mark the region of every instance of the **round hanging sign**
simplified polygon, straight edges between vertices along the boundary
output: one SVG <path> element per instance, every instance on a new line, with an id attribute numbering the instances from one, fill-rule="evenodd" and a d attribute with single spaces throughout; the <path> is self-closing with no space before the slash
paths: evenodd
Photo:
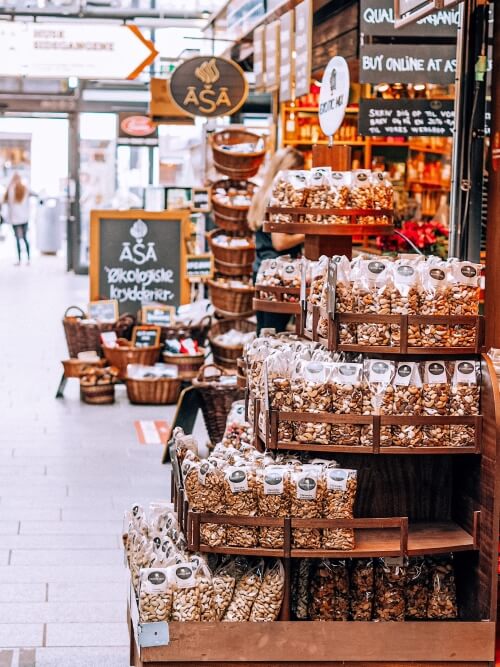
<path id="1" fill-rule="evenodd" d="M 248 84 L 242 69 L 235 62 L 223 58 L 206 56 L 198 56 L 181 63 L 173 72 L 170 81 L 170 89 L 172 98 L 175 104 L 182 110 L 193 116 L 199 116 L 207 118 L 234 114 L 242 105 L 248 96 Z"/>
<path id="2" fill-rule="evenodd" d="M 336 56 L 330 60 L 327 66 L 322 79 L 320 91 L 319 106 L 319 123 L 324 134 L 330 137 L 334 135 L 343 122 L 346 107 L 348 103 L 349 95 L 350 79 L 348 65 L 345 59 L 339 56 Z"/>

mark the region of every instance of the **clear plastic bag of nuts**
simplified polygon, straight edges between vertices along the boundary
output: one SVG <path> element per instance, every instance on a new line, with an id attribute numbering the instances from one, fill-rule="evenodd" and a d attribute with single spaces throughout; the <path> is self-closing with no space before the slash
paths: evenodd
<path id="1" fill-rule="evenodd" d="M 445 262 L 434 258 L 429 258 L 426 262 L 422 262 L 419 266 L 421 288 L 420 297 L 420 315 L 428 315 L 445 316 L 449 315 L 448 286 L 448 268 Z M 420 334 L 416 341 L 416 346 L 429 347 L 442 347 L 448 345 L 449 330 L 447 324 L 430 322 L 432 323 L 420 325 Z"/>
<path id="2" fill-rule="evenodd" d="M 419 260 L 415 260 L 399 259 L 391 266 L 392 272 L 392 284 L 390 293 L 391 299 L 391 314 L 419 315 L 420 299 L 419 273 L 418 268 Z M 418 325 L 413 324 L 408 326 L 408 346 L 417 346 L 420 330 Z M 396 346 L 400 346 L 401 336 L 401 329 L 399 324 L 391 324 L 391 345 Z"/>
<path id="3" fill-rule="evenodd" d="M 390 180 L 385 175 L 383 172 L 377 171 L 370 174 L 370 181 L 372 186 L 373 202 L 373 208 L 378 209 L 387 209 L 392 210 L 394 207 L 394 189 Z M 390 220 L 388 216 L 375 217 L 375 222 L 378 224 L 389 224 Z"/>
<path id="4" fill-rule="evenodd" d="M 346 256 L 334 256 L 331 261 L 335 263 L 336 267 L 335 296 L 335 314 L 353 313 L 355 310 L 353 287 L 351 280 L 351 264 Z M 342 344 L 357 344 L 357 326 L 353 323 L 340 323 L 339 328 L 339 342 Z"/>
<path id="5" fill-rule="evenodd" d="M 449 414 L 450 385 L 446 365 L 444 361 L 425 361 L 423 365 L 423 415 L 434 416 L 445 416 Z M 422 426 L 422 447 L 438 447 L 449 446 L 450 434 L 450 429 L 449 425 L 437 424 L 435 425 L 431 424 Z"/>
<path id="6" fill-rule="evenodd" d="M 410 620 L 425 619 L 427 616 L 427 611 L 429 591 L 429 574 L 428 565 L 424 557 L 413 557 L 408 560 L 406 579 L 406 618 Z"/>
<path id="7" fill-rule="evenodd" d="M 318 261 L 312 264 L 311 269 L 311 286 L 307 301 L 313 306 L 317 306 L 326 310 L 328 306 L 328 284 L 329 258 L 325 256 L 321 256 Z M 328 333 L 328 319 L 321 315 L 318 322 L 318 335 L 321 337 L 327 337 Z M 313 322 L 313 317 L 312 312 L 308 312 L 306 318 L 306 329 L 312 332 Z"/>
<path id="8" fill-rule="evenodd" d="M 261 264 L 256 279 L 256 284 L 266 286 L 278 286 L 280 283 L 280 279 L 278 271 L 278 262 L 274 257 L 269 259 L 264 259 Z M 258 298 L 269 301 L 276 301 L 277 297 L 276 293 L 260 290 Z"/>
<path id="9" fill-rule="evenodd" d="M 214 591 L 214 598 L 215 616 L 214 620 L 221 621 L 232 599 L 238 575 L 237 564 L 234 560 L 230 559 L 222 563 L 214 572 L 212 579 L 212 583 Z"/>
<path id="10" fill-rule="evenodd" d="M 405 595 L 406 573 L 406 564 L 404 558 L 380 558 L 375 560 L 375 585 L 374 608 L 374 620 L 379 621 L 404 621 L 405 617 Z"/>
<path id="11" fill-rule="evenodd" d="M 261 588 L 264 570 L 264 561 L 260 560 L 256 562 L 245 561 L 241 560 L 239 566 L 240 571 L 236 583 L 231 601 L 222 619 L 225 622 L 244 622 L 250 620 L 252 608 Z"/>
<path id="12" fill-rule="evenodd" d="M 294 259 L 282 257 L 278 261 L 278 268 L 280 276 L 280 286 L 295 289 L 299 289 L 301 285 L 301 261 L 298 259 Z M 284 302 L 295 303 L 299 303 L 299 294 L 295 294 L 283 293 L 282 299 Z"/>
<path id="13" fill-rule="evenodd" d="M 418 362 L 403 362 L 398 363 L 393 382 L 393 407 L 392 414 L 400 416 L 421 416 L 423 412 L 423 389 Z M 417 447 L 422 445 L 422 425 L 395 425 L 391 426 L 392 434 L 392 447 Z"/>
<path id="14" fill-rule="evenodd" d="M 357 344 L 365 346 L 390 346 L 390 323 L 369 322 L 369 314 L 380 315 L 389 315 L 391 311 L 391 280 L 388 261 L 379 259 L 360 260 L 359 269 L 359 274 L 356 274 L 356 281 L 353 285 L 353 292 L 355 312 L 367 315 L 367 322 L 357 324 Z"/>
<path id="15" fill-rule="evenodd" d="M 480 282 L 482 265 L 452 260 L 449 272 L 449 315 L 478 315 L 479 311 Z M 476 343 L 476 328 L 474 324 L 451 325 L 449 335 L 449 345 L 455 347 L 474 347 Z"/>
<path id="16" fill-rule="evenodd" d="M 311 620 L 348 621 L 350 612 L 349 583 L 349 574 L 346 561 L 342 560 L 325 560 L 318 562 L 311 581 L 311 596 L 309 608 L 309 616 Z"/>
<path id="17" fill-rule="evenodd" d="M 363 415 L 391 415 L 393 411 L 394 386 L 392 384 L 395 372 L 395 363 L 391 361 L 378 359 L 366 359 L 364 362 Z M 361 433 L 361 446 L 373 447 L 373 429 L 371 425 L 362 426 Z M 392 442 L 391 426 L 380 426 L 380 447 L 390 446 Z"/>
<path id="18" fill-rule="evenodd" d="M 305 201 L 306 193 L 310 180 L 310 173 L 305 170 L 290 170 L 280 172 L 276 178 L 274 184 L 270 204 L 271 207 L 294 208 L 303 206 Z M 294 220 L 298 222 L 297 218 L 294 219 L 289 215 L 285 213 L 271 214 L 271 221 L 277 223 L 289 223 Z"/>
<path id="19" fill-rule="evenodd" d="M 268 465 L 257 471 L 257 484 L 258 510 L 259 516 L 273 518 L 283 518 L 290 515 L 290 501 L 292 491 L 289 466 L 284 465 Z M 284 531 L 283 527 L 261 526 L 259 530 L 259 543 L 262 548 L 271 548 L 282 549 L 284 545 Z"/>
<path id="20" fill-rule="evenodd" d="M 350 172 L 332 172 L 330 168 L 317 168 L 311 170 L 311 175 L 307 198 L 306 199 L 306 206 L 310 208 L 322 209 L 341 208 L 347 208 L 349 203 L 349 196 Z M 305 221 L 318 224 L 348 224 L 350 220 L 348 216 L 306 214 Z"/>
<path id="21" fill-rule="evenodd" d="M 321 518 L 322 514 L 324 482 L 322 475 L 322 466 L 304 464 L 291 472 L 292 488 L 290 511 L 292 518 L 309 519 Z M 292 547 L 298 549 L 319 549 L 321 545 L 321 530 L 316 528 L 292 528 Z"/>
<path id="22" fill-rule="evenodd" d="M 362 169 L 357 170 L 353 170 L 351 178 L 351 186 L 349 196 L 349 203 L 351 208 L 356 209 L 373 209 L 373 189 L 371 179 L 371 174 L 370 170 Z M 376 219 L 371 215 L 369 216 L 357 216 L 356 220 L 357 224 L 367 225 L 376 223 Z"/>
<path id="23" fill-rule="evenodd" d="M 350 469 L 332 468 L 324 468 L 323 519 L 352 519 L 357 488 L 357 471 Z M 343 550 L 353 550 L 355 545 L 355 536 L 353 528 L 324 528 L 322 538 L 322 545 L 324 549 Z"/>
<path id="24" fill-rule="evenodd" d="M 452 555 L 448 556 L 436 556 L 429 560 L 429 578 L 430 586 L 427 613 L 427 618 L 432 619 L 452 619 L 458 617 L 455 576 Z"/>
<path id="25" fill-rule="evenodd" d="M 227 467 L 224 471 L 224 505 L 226 514 L 232 516 L 243 516 L 247 517 L 256 516 L 258 510 L 255 468 L 251 465 L 236 465 Z M 248 548 L 258 546 L 258 529 L 253 526 L 226 525 L 226 545 Z"/>
<path id="26" fill-rule="evenodd" d="M 310 582 L 312 574 L 314 560 L 305 558 L 304 559 L 294 560 L 293 565 L 292 611 L 297 620 L 307 620 L 310 600 Z"/>
<path id="27" fill-rule="evenodd" d="M 168 567 L 169 572 L 168 577 L 171 583 L 172 591 L 172 611 L 171 620 L 176 621 L 185 622 L 200 621 L 201 617 L 200 594 L 200 589 L 196 574 L 198 567 L 196 564 L 189 561 L 184 562 Z"/>
<path id="28" fill-rule="evenodd" d="M 200 462 L 193 462 L 185 461 L 182 469 L 186 493 L 191 510 L 199 512 L 219 512 L 224 506 L 224 479 L 222 471 L 211 461 L 204 460 Z M 224 545 L 226 537 L 226 530 L 224 525 L 220 524 L 203 523 L 200 527 L 200 543 L 215 547 Z"/>
<path id="29" fill-rule="evenodd" d="M 353 559 L 350 575 L 350 600 L 351 618 L 355 621 L 368 621 L 372 620 L 374 592 L 374 568 L 373 559 Z"/>
<path id="30" fill-rule="evenodd" d="M 332 410 L 333 414 L 352 415 L 361 415 L 363 411 L 363 365 L 359 363 L 353 363 L 342 361 L 334 364 L 330 380 L 332 395 Z M 330 437 L 333 444 L 339 443 L 355 447 L 360 445 L 361 428 L 360 424 L 349 424 L 332 424 Z"/>
<path id="31" fill-rule="evenodd" d="M 449 414 L 455 416 L 471 416 L 480 414 L 480 384 L 481 378 L 479 362 L 472 360 L 458 360 L 451 363 L 451 382 L 449 402 Z M 471 425 L 450 425 L 450 445 L 454 447 L 471 446 L 476 440 L 475 426 Z"/>
<path id="32" fill-rule="evenodd" d="M 293 360 L 293 352 L 290 347 L 286 347 L 282 350 L 275 350 L 267 359 L 265 363 L 264 372 L 269 400 L 269 405 L 272 409 L 282 411 L 293 411 L 293 398 L 291 390 L 291 368 Z M 290 421 L 279 420 L 277 438 L 281 442 L 292 442 L 294 439 L 294 423 Z"/>
<path id="33" fill-rule="evenodd" d="M 293 409 L 297 412 L 305 412 L 319 415 L 331 412 L 332 404 L 332 398 L 330 388 L 330 377 L 332 370 L 332 365 L 315 361 L 300 361 L 295 366 L 292 377 Z M 330 434 L 331 428 L 329 423 L 321 421 L 306 422 L 302 421 L 295 423 L 295 437 L 297 441 L 305 443 L 313 443 L 328 444 L 330 440 Z"/>
<path id="34" fill-rule="evenodd" d="M 195 573 L 197 584 L 199 590 L 200 622 L 211 622 L 217 620 L 215 602 L 215 590 L 214 588 L 212 574 L 205 560 L 202 556 L 196 554 L 190 557 L 190 562 L 197 568 Z"/>
<path id="35" fill-rule="evenodd" d="M 284 566 L 281 560 L 277 559 L 269 562 L 266 566 L 263 577 L 261 586 L 252 607 L 249 620 L 255 622 L 271 622 L 277 620 L 280 612 L 283 601 L 285 578 Z"/>
<path id="36" fill-rule="evenodd" d="M 169 622 L 171 617 L 173 598 L 173 593 L 168 576 L 169 571 L 168 568 L 145 568 L 140 570 L 139 607 L 139 619 L 140 623 L 162 622 L 161 621 Z"/>

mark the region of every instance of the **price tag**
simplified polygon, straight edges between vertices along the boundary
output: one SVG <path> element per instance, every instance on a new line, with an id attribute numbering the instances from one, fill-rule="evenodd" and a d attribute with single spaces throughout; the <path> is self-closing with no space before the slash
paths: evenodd
<path id="1" fill-rule="evenodd" d="M 196 282 L 205 279 L 209 279 L 213 277 L 214 273 L 214 268 L 213 255 L 209 253 L 199 255 L 187 255 L 186 268 L 186 273 L 190 282 Z"/>
<path id="2" fill-rule="evenodd" d="M 151 347 L 158 346 L 160 343 L 161 328 L 157 326 L 137 326 L 133 328 L 132 343 L 135 347 Z"/>

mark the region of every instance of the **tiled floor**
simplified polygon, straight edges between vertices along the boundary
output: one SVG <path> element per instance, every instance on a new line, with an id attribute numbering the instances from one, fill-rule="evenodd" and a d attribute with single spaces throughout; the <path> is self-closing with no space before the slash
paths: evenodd
<path id="1" fill-rule="evenodd" d="M 87 303 L 88 278 L 65 273 L 63 260 L 55 257 L 36 257 L 31 266 L 14 267 L 10 234 L 0 247 L 0 667 L 126 667 L 129 663 L 126 617 L 126 577 L 120 545 L 121 519 L 124 509 L 134 503 L 169 497 L 169 469 L 160 464 L 161 446 L 139 446 L 133 427 L 134 419 L 171 419 L 174 408 L 130 406 L 121 386 L 115 406 L 87 406 L 80 403 L 77 381 L 69 380 L 63 400 L 54 398 L 61 371 L 60 360 L 67 355 L 61 321 L 66 306 Z"/>

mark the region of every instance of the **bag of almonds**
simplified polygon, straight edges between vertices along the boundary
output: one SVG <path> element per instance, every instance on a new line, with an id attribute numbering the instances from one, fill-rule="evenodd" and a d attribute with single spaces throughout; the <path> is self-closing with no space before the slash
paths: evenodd
<path id="1" fill-rule="evenodd" d="M 332 396 L 332 413 L 337 414 L 344 414 L 361 415 L 363 411 L 363 365 L 359 363 L 340 362 L 334 364 L 330 380 Z M 331 424 L 330 440 L 332 444 L 342 444 L 356 447 L 360 445 L 361 428 L 360 424 Z"/>
<path id="2" fill-rule="evenodd" d="M 364 169 L 352 170 L 351 183 L 351 187 L 349 195 L 349 204 L 351 208 L 358 209 L 369 209 L 373 208 L 373 190 L 371 180 L 371 174 L 370 170 Z M 374 224 L 377 220 L 372 216 L 357 216 L 356 220 L 357 224 L 364 225 Z"/>
<path id="3" fill-rule="evenodd" d="M 224 505 L 226 514 L 232 516 L 256 516 L 258 508 L 255 468 L 251 465 L 227 466 L 224 472 Z M 258 529 L 253 526 L 246 526 L 226 525 L 226 545 L 249 548 L 258 546 Z"/>
<path id="4" fill-rule="evenodd" d="M 322 466 L 304 464 L 291 472 L 292 489 L 290 509 L 290 514 L 292 518 L 310 519 L 321 518 L 322 511 L 324 483 L 322 477 Z M 314 528 L 293 528 L 292 533 L 292 547 L 298 549 L 319 549 L 321 545 L 321 530 Z"/>
<path id="5" fill-rule="evenodd" d="M 450 396 L 449 401 L 449 414 L 455 416 L 480 415 L 480 383 L 481 379 L 479 362 L 472 360 L 459 360 L 452 363 Z M 450 445 L 454 447 L 471 446 L 475 441 L 475 427 L 471 425 L 450 425 Z"/>
<path id="6" fill-rule="evenodd" d="M 418 260 L 400 260 L 396 261 L 392 267 L 391 310 L 391 314 L 419 315 L 419 298 L 420 290 L 419 283 Z M 417 346 L 420 330 L 418 325 L 408 325 L 408 346 Z M 400 346 L 401 336 L 400 324 L 391 324 L 391 345 L 396 346 Z"/>
<path id="7" fill-rule="evenodd" d="M 352 519 L 357 487 L 357 470 L 334 468 L 325 468 L 323 473 L 324 479 L 323 506 L 323 519 Z M 332 528 L 323 530 L 322 545 L 324 549 L 343 550 L 353 550 L 355 545 L 355 536 L 353 528 Z"/>
<path id="8" fill-rule="evenodd" d="M 200 617 L 200 622 L 209 622 L 217 620 L 215 602 L 215 591 L 211 572 L 204 558 L 198 555 L 192 555 L 190 561 L 196 568 L 195 574 L 199 591 Z"/>
<path id="9" fill-rule="evenodd" d="M 283 601 L 285 578 L 284 567 L 282 561 L 278 559 L 269 562 L 265 569 L 260 589 L 253 604 L 249 620 L 255 622 L 271 622 L 277 620 L 280 612 Z"/>
<path id="10" fill-rule="evenodd" d="M 267 380 L 267 388 L 269 400 L 269 406 L 273 409 L 283 411 L 293 411 L 293 398 L 291 388 L 291 369 L 293 361 L 293 354 L 291 348 L 287 347 L 283 351 L 277 350 L 270 354 L 265 363 L 264 373 Z M 278 441 L 283 442 L 292 442 L 294 439 L 294 422 L 280 420 L 278 424 Z"/>
<path id="11" fill-rule="evenodd" d="M 479 315 L 480 284 L 482 265 L 452 260 L 449 272 L 449 315 Z M 474 347 L 476 343 L 476 325 L 461 325 L 451 325 L 449 333 L 449 346 L 460 347 Z"/>
<path id="12" fill-rule="evenodd" d="M 392 414 L 400 416 L 420 416 L 423 412 L 423 394 L 422 383 L 418 362 L 398 362 L 393 382 L 393 405 Z M 392 425 L 392 447 L 419 447 L 422 443 L 422 425 Z"/>
<path id="13" fill-rule="evenodd" d="M 311 599 L 309 607 L 309 616 L 311 620 L 347 621 L 349 617 L 350 606 L 349 591 L 349 574 L 346 561 L 340 560 L 328 560 L 319 561 L 311 581 Z"/>
<path id="14" fill-rule="evenodd" d="M 405 596 L 406 574 L 406 566 L 403 558 L 378 558 L 375 563 L 375 585 L 374 608 L 374 620 L 379 621 L 404 621 L 405 617 Z"/>
<path id="15" fill-rule="evenodd" d="M 411 557 L 408 562 L 406 580 L 406 618 L 410 620 L 423 619 L 427 618 L 427 613 L 429 586 L 429 574 L 428 565 L 424 557 Z"/>
<path id="16" fill-rule="evenodd" d="M 448 268 L 445 262 L 435 259 L 425 261 L 419 265 L 421 287 L 420 300 L 420 315 L 449 315 L 448 286 Z M 416 340 L 416 346 L 429 347 L 442 347 L 448 345 L 448 325 L 444 324 L 431 323 L 420 325 L 420 334 Z"/>
<path id="17" fill-rule="evenodd" d="M 259 516 L 274 518 L 283 518 L 290 515 L 291 484 L 289 467 L 284 465 L 267 465 L 262 469 L 257 471 L 257 482 L 258 512 Z M 259 530 L 259 543 L 262 548 L 271 548 L 282 549 L 284 545 L 284 529 L 280 527 L 271 527 L 261 526 Z"/>
<path id="18" fill-rule="evenodd" d="M 171 620 L 185 622 L 200 621 L 201 617 L 200 596 L 200 588 L 198 584 L 197 573 L 198 565 L 190 561 L 185 561 L 168 568 L 168 577 L 170 581 L 172 589 L 172 609 Z"/>
<path id="19" fill-rule="evenodd" d="M 212 578 L 212 583 L 214 591 L 214 598 L 215 616 L 214 620 L 221 621 L 232 599 L 236 584 L 237 576 L 236 563 L 232 559 L 222 563 L 215 571 Z"/>
<path id="20" fill-rule="evenodd" d="M 308 611 L 310 600 L 310 583 L 314 560 L 306 558 L 304 559 L 294 560 L 292 566 L 293 568 L 292 609 L 294 615 L 297 620 L 308 620 Z"/>
<path id="21" fill-rule="evenodd" d="M 450 389 L 449 378 L 447 372 L 445 361 L 426 361 L 423 365 L 423 415 L 436 416 L 447 416 L 449 409 Z M 422 428 L 422 447 L 441 447 L 449 445 L 450 431 L 449 425 L 424 425 Z"/>
<path id="22" fill-rule="evenodd" d="M 393 403 L 394 387 L 392 383 L 395 372 L 395 363 L 392 361 L 376 359 L 366 359 L 364 362 L 363 415 L 391 415 L 393 410 Z M 363 425 L 361 431 L 361 446 L 372 447 L 373 443 L 373 429 L 371 425 Z M 391 426 L 380 426 L 380 447 L 392 445 Z"/>
<path id="23" fill-rule="evenodd" d="M 448 556 L 437 556 L 430 559 L 429 566 L 429 578 L 430 586 L 427 613 L 427 619 L 439 619 L 444 620 L 456 618 L 458 615 L 455 576 L 452 555 Z"/>
<path id="24" fill-rule="evenodd" d="M 351 617 L 353 621 L 369 621 L 372 619 L 374 590 L 374 568 L 373 559 L 353 559 L 350 575 L 350 603 Z"/>
<path id="25" fill-rule="evenodd" d="M 260 560 L 254 563 L 241 561 L 239 577 L 237 579 L 233 595 L 230 603 L 222 619 L 225 622 L 242 622 L 249 621 L 253 605 L 258 595 L 261 588 L 264 569 L 264 561 Z"/>
<path id="26" fill-rule="evenodd" d="M 162 621 L 169 622 L 171 617 L 173 598 L 173 593 L 168 576 L 169 572 L 168 568 L 146 568 L 140 570 L 139 607 L 139 623 L 161 622 Z"/>
<path id="27" fill-rule="evenodd" d="M 184 485 L 190 507 L 193 511 L 202 512 L 220 512 L 224 503 L 224 479 L 223 474 L 219 468 L 207 459 L 197 463 L 185 462 L 183 466 Z M 225 525 L 204 523 L 200 527 L 200 537 L 201 543 L 214 547 L 224 545 L 226 537 Z"/>
<path id="28" fill-rule="evenodd" d="M 355 313 L 366 314 L 389 315 L 391 311 L 391 279 L 388 262 L 380 259 L 360 260 L 359 272 L 353 285 L 353 294 Z M 359 345 L 368 346 L 390 346 L 390 325 L 385 323 L 369 322 L 369 315 L 366 323 L 357 324 L 357 341 Z"/>
<path id="29" fill-rule="evenodd" d="M 295 366 L 292 377 L 293 410 L 297 412 L 304 412 L 318 414 L 331 412 L 332 406 L 332 397 L 330 389 L 330 377 L 333 365 L 314 361 L 308 362 L 302 361 Z M 298 442 L 328 444 L 330 440 L 331 425 L 322 421 L 314 422 L 295 422 L 295 437 Z"/>
<path id="30" fill-rule="evenodd" d="M 296 208 L 304 205 L 306 194 L 306 190 L 309 186 L 310 178 L 310 173 L 306 170 L 288 170 L 279 173 L 274 182 L 270 205 L 274 207 Z M 294 219 L 289 215 L 284 213 L 270 215 L 271 222 L 278 223 L 289 223 L 293 221 L 300 221 L 296 218 Z"/>
<path id="31" fill-rule="evenodd" d="M 391 181 L 387 178 L 383 172 L 377 171 L 370 174 L 370 181 L 372 186 L 373 200 L 373 208 L 378 209 L 388 209 L 392 210 L 394 207 L 394 189 Z M 390 220 L 387 216 L 380 216 L 375 219 L 376 224 L 389 224 Z"/>

